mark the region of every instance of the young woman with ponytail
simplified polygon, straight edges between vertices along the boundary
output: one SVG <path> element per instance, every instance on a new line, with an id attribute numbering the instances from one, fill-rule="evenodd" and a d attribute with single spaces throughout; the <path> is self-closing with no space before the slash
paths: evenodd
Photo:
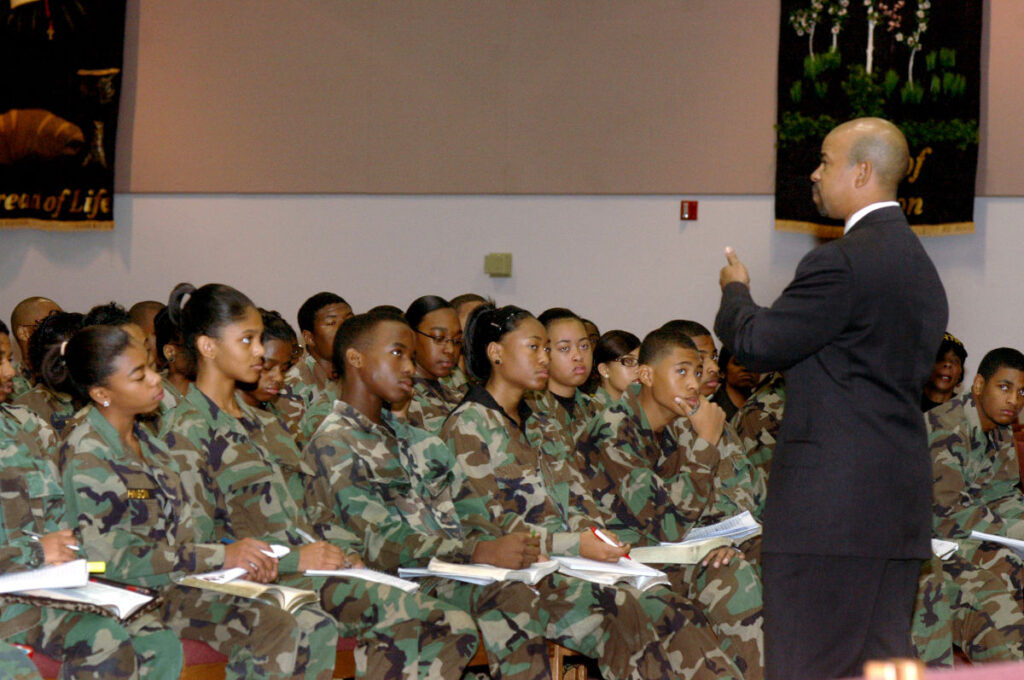
<path id="1" fill-rule="evenodd" d="M 431 597 L 353 578 L 303 577 L 305 570 L 334 570 L 361 564 L 356 541 L 322 541 L 319 525 L 338 525 L 338 517 L 312 516 L 319 503 L 312 493 L 314 469 L 303 460 L 291 436 L 273 415 L 247 405 L 236 393 L 236 384 L 257 382 L 265 351 L 261 342 L 263 323 L 257 307 L 242 293 L 223 284 L 208 284 L 198 288 L 182 283 L 172 293 L 167 309 L 182 333 L 186 348 L 197 357 L 197 377 L 184 399 L 164 420 L 162 431 L 173 452 L 176 439 L 187 438 L 194 453 L 179 461 L 184 474 L 190 474 L 219 536 L 230 540 L 250 535 L 290 549 L 276 565 L 285 584 L 319 590 L 321 608 L 304 608 L 300 613 L 334 616 L 330 632 L 358 638 L 376 677 L 460 677 L 477 644 L 474 624 L 467 614 Z"/>
<path id="2" fill-rule="evenodd" d="M 615 563 L 628 552 L 602 524 L 602 515 L 574 464 L 571 438 L 557 422 L 530 409 L 523 398 L 526 391 L 546 389 L 550 362 L 548 336 L 544 326 L 527 311 L 510 305 L 497 309 L 487 304 L 473 311 L 465 328 L 466 362 L 470 375 L 483 383 L 473 387 L 445 422 L 440 434 L 452 450 L 466 479 L 455 505 L 466 526 L 499 526 L 504 533 L 525 532 L 539 538 L 541 554 L 572 555 Z M 601 585 L 553 573 L 538 584 L 543 607 L 552 613 L 546 637 L 597 660 L 603 677 L 628 678 L 699 677 L 742 677 L 722 651 L 702 616 L 689 601 L 660 585 L 645 592 Z M 603 532 L 612 544 L 601 539 L 594 530 Z"/>

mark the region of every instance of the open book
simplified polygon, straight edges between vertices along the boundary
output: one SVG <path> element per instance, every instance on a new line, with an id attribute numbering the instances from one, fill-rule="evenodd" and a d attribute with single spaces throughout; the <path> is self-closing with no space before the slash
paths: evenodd
<path id="1" fill-rule="evenodd" d="M 688 532 L 681 544 L 685 544 L 711 538 L 728 538 L 737 543 L 761 533 L 761 526 L 747 510 L 739 514 L 717 523 L 702 527 L 694 528 Z"/>
<path id="2" fill-rule="evenodd" d="M 679 543 L 665 543 L 655 546 L 637 547 L 631 549 L 629 555 L 633 560 L 646 564 L 697 564 L 711 551 L 720 547 L 728 547 L 733 545 L 733 540 L 723 537 L 717 537 Z"/>
<path id="3" fill-rule="evenodd" d="M 613 585 L 617 583 L 625 583 L 644 591 L 656 585 L 663 584 L 668 585 L 669 581 L 665 573 L 628 558 L 621 558 L 615 563 L 605 562 L 570 556 L 553 556 L 552 559 L 558 562 L 560 573 L 603 585 Z"/>
<path id="4" fill-rule="evenodd" d="M 517 570 L 506 569 L 486 564 L 458 564 L 432 558 L 427 568 L 399 568 L 399 575 L 405 578 L 436 576 L 478 585 L 487 585 L 499 581 L 517 581 L 533 585 L 537 583 L 544 577 L 558 570 L 560 565 L 554 560 L 537 562 L 526 568 Z"/>
<path id="5" fill-rule="evenodd" d="M 57 565 L 51 565 L 32 570 L 7 573 L 0 576 L 0 593 L 15 592 L 38 588 L 60 588 L 85 586 L 89 579 L 86 559 L 80 559 Z"/>
<path id="6" fill-rule="evenodd" d="M 105 583 L 90 581 L 84 586 L 65 588 L 43 588 L 21 591 L 0 597 L 9 598 L 22 596 L 22 602 L 77 611 L 87 611 L 113 617 L 123 621 L 131 620 L 136 614 L 152 609 L 151 603 L 156 603 L 156 598 L 146 592 L 135 592 L 141 589 L 128 589 Z"/>
<path id="7" fill-rule="evenodd" d="M 348 568 L 350 569 L 327 570 L 308 570 L 303 573 L 308 576 L 329 576 L 360 579 L 398 588 L 406 592 L 413 592 L 419 588 L 419 584 L 378 571 L 367 568 Z"/>
<path id="8" fill-rule="evenodd" d="M 242 574 L 247 573 L 244 569 L 236 568 L 180 577 L 174 580 L 179 584 L 267 602 L 287 611 L 292 612 L 307 604 L 315 604 L 320 600 L 317 592 L 276 584 L 263 584 L 238 578 Z"/>

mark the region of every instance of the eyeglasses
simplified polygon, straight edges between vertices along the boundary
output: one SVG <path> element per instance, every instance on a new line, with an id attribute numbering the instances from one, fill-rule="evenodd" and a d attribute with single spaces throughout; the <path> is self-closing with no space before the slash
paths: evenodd
<path id="1" fill-rule="evenodd" d="M 450 346 L 454 350 L 460 350 L 462 343 L 462 337 L 453 337 L 435 336 L 417 329 L 414 329 L 416 333 L 421 335 L 430 339 L 435 346 L 442 347 L 446 345 Z"/>
<path id="2" fill-rule="evenodd" d="M 630 355 L 625 355 L 613 360 L 628 368 L 632 368 L 637 366 L 639 362 L 638 358 Z"/>

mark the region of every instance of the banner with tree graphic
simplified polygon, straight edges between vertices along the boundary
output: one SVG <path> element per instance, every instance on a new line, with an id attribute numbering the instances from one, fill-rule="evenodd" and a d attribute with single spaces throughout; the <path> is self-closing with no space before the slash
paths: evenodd
<path id="1" fill-rule="evenodd" d="M 779 58 L 776 186 L 776 229 L 814 233 L 820 236 L 840 236 L 842 224 L 819 216 L 812 202 L 809 175 L 818 164 L 821 141 L 834 125 L 855 117 L 880 116 L 900 126 L 910 144 L 911 164 L 898 199 L 916 232 L 931 235 L 974 232 L 973 208 L 978 145 L 982 0 L 782 0 Z"/>
<path id="2" fill-rule="evenodd" d="M 122 67 L 126 0 L 0 0 L 0 131 L 0 227 L 32 227 L 50 229 L 113 229 L 114 152 Z"/>

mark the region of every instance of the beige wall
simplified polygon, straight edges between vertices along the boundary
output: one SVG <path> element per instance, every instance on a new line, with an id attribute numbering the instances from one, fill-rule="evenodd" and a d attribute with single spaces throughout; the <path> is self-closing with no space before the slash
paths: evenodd
<path id="1" fill-rule="evenodd" d="M 129 0 L 124 91 L 117 173 L 117 191 L 186 193 L 763 194 L 773 194 L 779 0 L 216 0 Z M 987 1 L 979 195 L 1024 195 L 1024 174 L 1017 171 L 1024 143 L 1014 124 L 1024 103 L 1018 68 L 1024 61 L 1024 3 L 1019 0 Z"/>

